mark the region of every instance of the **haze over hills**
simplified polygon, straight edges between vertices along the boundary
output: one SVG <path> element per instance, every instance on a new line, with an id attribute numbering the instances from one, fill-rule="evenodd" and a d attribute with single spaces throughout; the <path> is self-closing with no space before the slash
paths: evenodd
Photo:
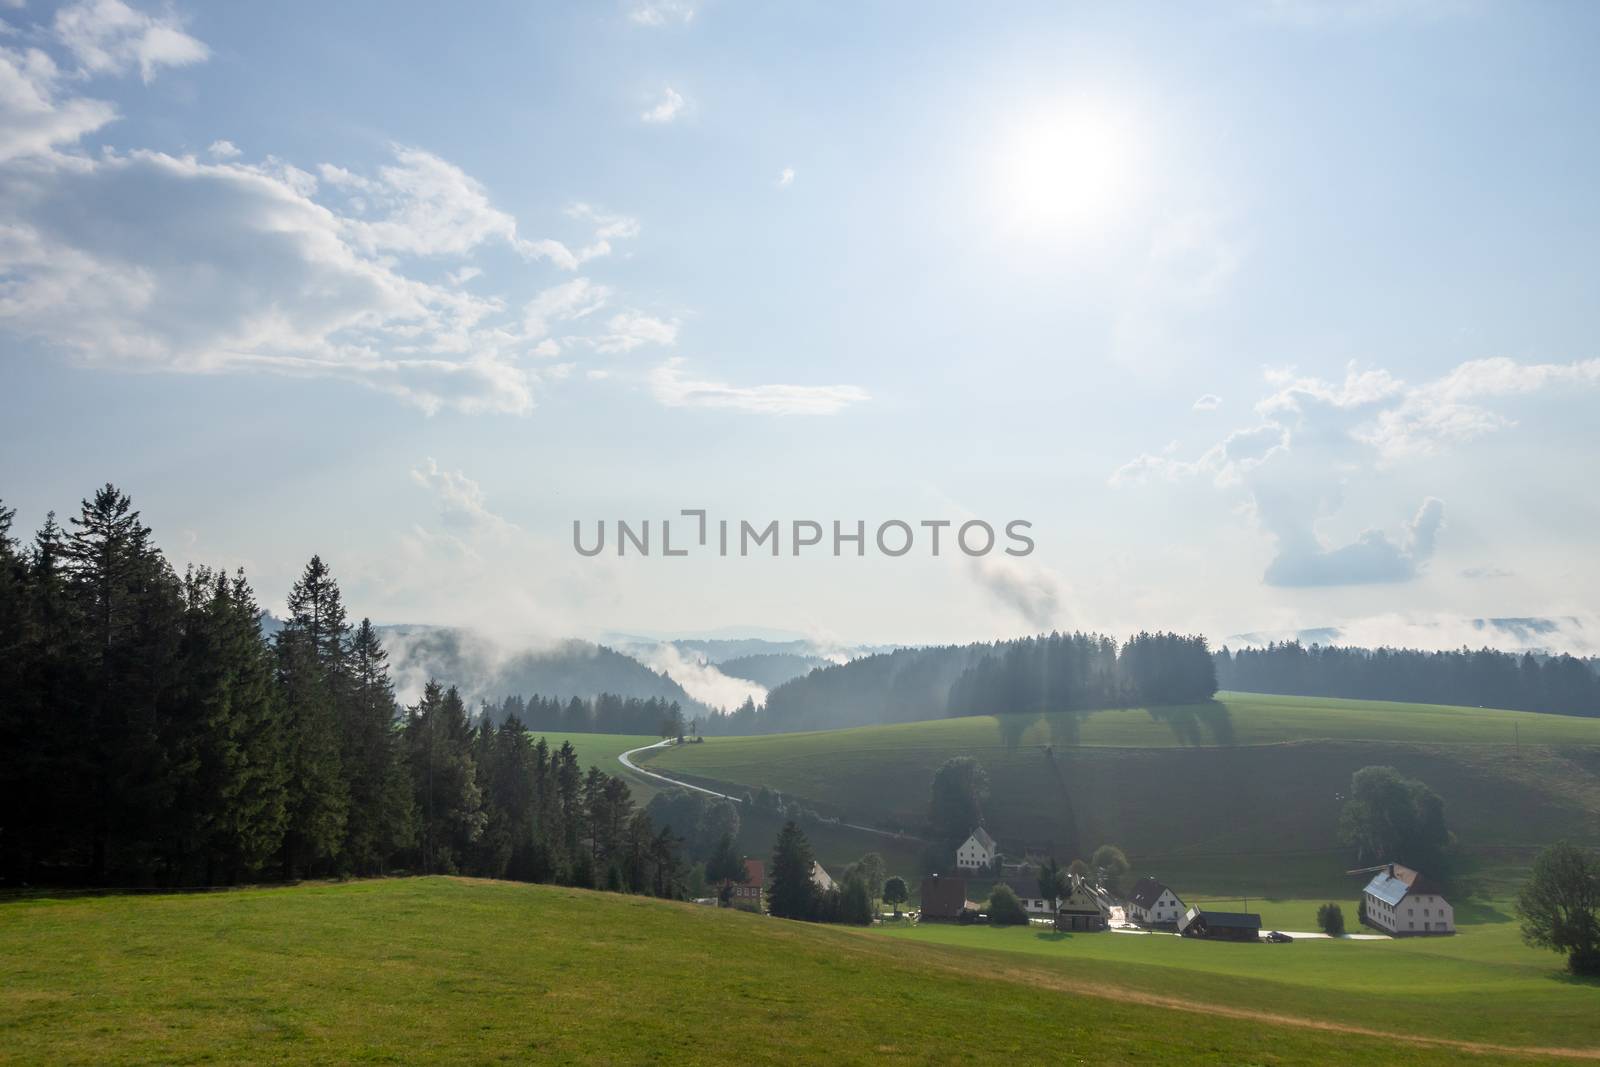
<path id="1" fill-rule="evenodd" d="M 686 716 L 707 714 L 709 707 L 689 694 L 679 682 L 625 654 L 602 645 L 572 639 L 531 647 L 504 646 L 481 634 L 461 629 L 420 626 L 393 626 L 380 628 L 400 700 L 414 700 L 429 679 L 460 688 L 470 707 L 483 700 L 497 701 L 510 695 L 592 699 L 602 693 L 643 699 L 656 698 L 679 702 Z"/>

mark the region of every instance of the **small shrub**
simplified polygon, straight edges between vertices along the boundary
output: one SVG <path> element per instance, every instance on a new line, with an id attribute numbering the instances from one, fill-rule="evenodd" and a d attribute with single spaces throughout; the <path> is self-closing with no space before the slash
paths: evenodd
<path id="1" fill-rule="evenodd" d="M 1327 903 L 1319 907 L 1317 914 L 1317 922 L 1322 931 L 1333 937 L 1341 936 L 1345 931 L 1345 922 L 1341 906 L 1336 903 Z"/>

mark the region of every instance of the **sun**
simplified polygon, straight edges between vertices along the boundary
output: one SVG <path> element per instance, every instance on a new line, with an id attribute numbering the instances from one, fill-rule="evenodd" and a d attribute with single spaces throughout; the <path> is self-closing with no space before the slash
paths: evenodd
<path id="1" fill-rule="evenodd" d="M 1131 121 L 1109 105 L 1086 101 L 1063 101 L 1020 115 L 1005 128 L 994 156 L 994 187 L 1003 212 L 1018 226 L 1032 230 L 1095 229 L 1111 222 L 1125 209 L 1136 181 L 1135 142 Z"/>

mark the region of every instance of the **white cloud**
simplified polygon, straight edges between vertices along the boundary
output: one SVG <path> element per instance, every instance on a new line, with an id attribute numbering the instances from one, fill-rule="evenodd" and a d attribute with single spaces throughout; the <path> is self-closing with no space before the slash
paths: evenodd
<path id="1" fill-rule="evenodd" d="M 239 158 L 242 154 L 241 150 L 229 140 L 220 139 L 213 142 L 208 148 L 208 154 L 219 160 L 229 160 Z"/>
<path id="2" fill-rule="evenodd" d="M 55 36 L 73 55 L 86 73 L 94 75 L 120 75 L 137 67 L 143 80 L 149 84 L 160 67 L 179 67 L 204 61 L 210 54 L 205 44 L 183 32 L 181 21 L 171 14 L 152 16 L 136 10 L 119 0 L 80 0 L 59 9 L 54 22 Z"/>
<path id="3" fill-rule="evenodd" d="M 676 321 L 667 321 L 647 315 L 639 311 L 629 310 L 615 315 L 607 322 L 607 332 L 595 341 L 596 350 L 603 353 L 623 353 L 645 345 L 672 346 L 677 340 L 678 325 Z"/>
<path id="4" fill-rule="evenodd" d="M 1191 461 L 1177 458 L 1174 444 L 1158 455 L 1142 455 L 1118 468 L 1109 479 L 1113 486 L 1211 475 L 1217 487 L 1244 486 L 1258 526 L 1274 540 L 1277 551 L 1264 576 L 1269 585 L 1301 586 L 1403 581 L 1416 577 L 1431 554 L 1445 514 L 1442 502 L 1429 497 L 1396 538 L 1373 528 L 1343 546 L 1329 546 L 1318 532 L 1317 525 L 1342 507 L 1344 482 L 1353 472 L 1432 454 L 1514 424 L 1487 402 L 1558 386 L 1573 388 L 1600 386 L 1600 360 L 1558 364 L 1526 364 L 1499 358 L 1465 362 L 1435 380 L 1412 386 L 1386 370 L 1349 367 L 1343 381 L 1330 381 L 1289 371 L 1269 371 L 1267 381 L 1275 388 L 1255 406 L 1265 422 L 1233 433 Z"/>
<path id="5" fill-rule="evenodd" d="M 1221 405 L 1222 401 L 1217 395 L 1207 393 L 1201 396 L 1194 401 L 1192 408 L 1196 411 L 1212 411 L 1218 409 Z"/>
<path id="6" fill-rule="evenodd" d="M 683 377 L 683 358 L 675 357 L 658 366 L 650 375 L 651 391 L 658 402 L 669 407 L 697 407 L 730 409 L 763 414 L 787 415 L 798 414 L 833 414 L 853 404 L 864 402 L 870 398 L 865 390 L 851 385 L 809 386 L 779 384 L 741 387 L 721 382 L 688 380 Z"/>
<path id="7" fill-rule="evenodd" d="M 789 187 L 793 185 L 796 175 L 795 170 L 791 167 L 785 167 L 780 173 L 776 183 L 777 187 L 781 189 Z"/>
<path id="8" fill-rule="evenodd" d="M 431 456 L 410 471 L 412 481 L 436 495 L 440 508 L 440 517 L 446 526 L 462 529 L 476 529 L 505 532 L 514 532 L 518 527 L 488 509 L 485 496 L 479 484 L 461 471 L 443 470 Z"/>
<path id="9" fill-rule="evenodd" d="M 645 0 L 632 6 L 628 14 L 629 20 L 638 25 L 653 27 L 659 27 L 674 23 L 689 24 L 696 14 L 696 4 L 685 0 Z"/>
<path id="10" fill-rule="evenodd" d="M 192 372 L 267 370 L 291 375 L 350 379 L 401 397 L 424 409 L 521 412 L 532 408 L 537 376 L 513 364 L 483 321 L 500 311 L 499 303 L 407 277 L 392 261 L 351 240 L 360 226 L 310 197 L 302 172 L 275 164 L 210 163 L 140 151 L 95 159 L 59 156 L 51 166 L 0 172 L 0 271 L 9 276 L 0 291 L 0 326 L 74 355 L 85 363 Z"/>
<path id="11" fill-rule="evenodd" d="M 691 697 L 709 706 L 730 710 L 736 708 L 748 698 L 759 704 L 766 703 L 767 689 L 755 682 L 725 674 L 698 653 L 687 653 L 667 642 L 649 646 L 635 645 L 629 647 L 628 652 L 654 670 L 666 674 L 679 684 Z"/>
<path id="12" fill-rule="evenodd" d="M 48 54 L 36 47 L 22 50 L 0 47 L 0 163 L 48 154 L 59 146 L 69 145 L 112 122 L 117 116 L 116 109 L 107 102 L 81 97 L 63 97 L 59 94 L 65 77 Z"/>
<path id="13" fill-rule="evenodd" d="M 668 85 L 656 103 L 641 114 L 641 119 L 648 123 L 662 124 L 674 121 L 684 109 L 686 101 L 680 93 Z"/>
<path id="14" fill-rule="evenodd" d="M 586 277 L 580 277 L 539 292 L 524 308 L 523 330 L 529 339 L 545 338 L 555 324 L 582 319 L 604 307 L 611 295 L 610 287 L 596 284 Z"/>

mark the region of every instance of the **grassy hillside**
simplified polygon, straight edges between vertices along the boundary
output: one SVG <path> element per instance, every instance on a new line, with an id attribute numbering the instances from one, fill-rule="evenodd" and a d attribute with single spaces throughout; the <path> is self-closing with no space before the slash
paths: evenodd
<path id="1" fill-rule="evenodd" d="M 1020 955 L 1070 976 L 1201 1001 L 1264 1005 L 1283 1013 L 1379 1028 L 1518 1045 L 1600 1046 L 1600 984 L 1567 979 L 1557 955 L 1525 947 L 1507 906 L 1482 910 L 1454 937 L 1366 941 L 1301 939 L 1290 945 L 1206 943 L 1169 935 L 1091 934 L 1068 935 L 1041 928 L 998 928 L 936 924 L 885 928 L 890 937 Z M 1317 900 L 1285 901 L 1261 909 L 1270 928 L 1312 931 Z M 1347 914 L 1354 917 L 1354 901 L 1343 902 Z"/>
<path id="2" fill-rule="evenodd" d="M 1350 1063 L 1448 1063 L 1460 1049 L 1261 1017 L 1258 983 L 1212 1011 L 1175 1010 L 1199 998 L 1179 987 L 1171 1000 L 1107 989 L 1108 966 L 1074 969 L 1041 954 L 987 953 L 635 898 L 515 884 L 416 879 L 188 895 L 47 899 L 0 904 L 0 1061 L 65 1063 L 428 1061 L 595 1063 L 691 1062 L 984 1063 L 1045 1062 Z M 1419 1017 L 1445 1009 L 1428 982 L 1412 978 Z M 1542 1045 L 1593 1036 L 1564 1025 L 1540 1035 Z"/>
<path id="3" fill-rule="evenodd" d="M 1492 710 L 1233 694 L 1210 704 L 1183 708 L 1128 709 L 1035 717 L 977 717 L 803 734 L 718 739 L 661 752 L 651 764 L 671 772 L 753 788 L 765 784 L 807 800 L 819 810 L 875 824 L 916 828 L 923 822 L 932 773 L 949 756 L 973 755 L 988 769 L 992 791 L 987 823 L 1004 847 L 1036 846 L 1072 857 L 1110 840 L 1126 847 L 1139 870 L 1208 892 L 1296 895 L 1335 892 L 1347 858 L 1334 835 L 1341 799 L 1356 768 L 1388 763 L 1439 791 L 1462 846 L 1488 871 L 1490 861 L 1520 867 L 1529 847 L 1564 837 L 1600 843 L 1600 720 Z"/>

